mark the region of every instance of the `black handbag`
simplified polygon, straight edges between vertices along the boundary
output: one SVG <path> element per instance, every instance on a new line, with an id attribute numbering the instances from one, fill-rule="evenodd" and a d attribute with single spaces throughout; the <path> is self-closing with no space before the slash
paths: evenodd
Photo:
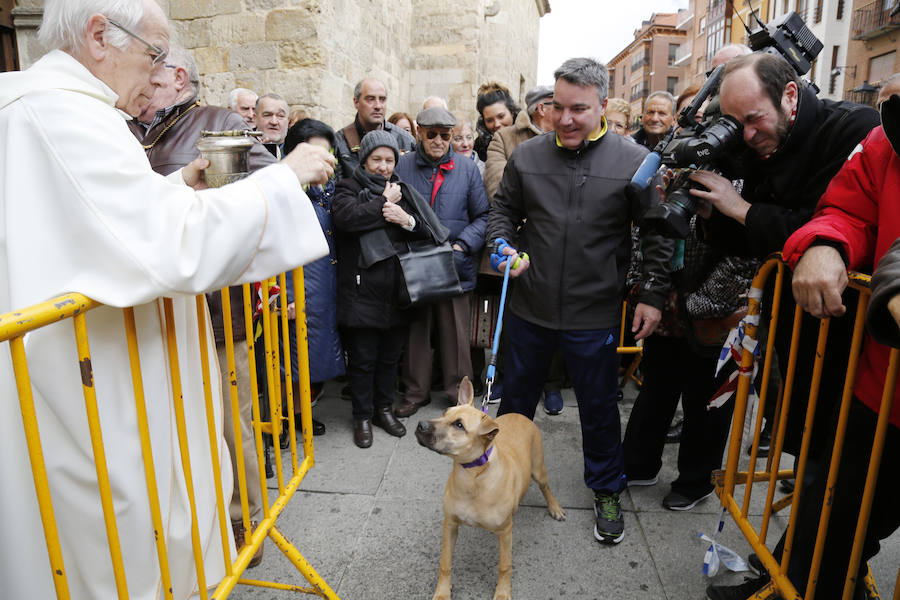
<path id="1" fill-rule="evenodd" d="M 448 241 L 436 246 L 432 241 L 408 242 L 408 251 L 398 255 L 404 283 L 400 291 L 400 305 L 405 306 L 417 306 L 461 295 L 463 291 L 460 284 L 454 260 L 454 251 Z"/>

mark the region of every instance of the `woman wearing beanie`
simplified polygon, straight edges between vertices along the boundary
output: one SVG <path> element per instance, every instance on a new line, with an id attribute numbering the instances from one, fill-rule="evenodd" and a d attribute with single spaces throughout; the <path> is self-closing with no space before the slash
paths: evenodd
<path id="1" fill-rule="evenodd" d="M 351 176 L 338 182 L 333 203 L 333 218 L 337 234 L 338 268 L 338 319 L 348 357 L 347 374 L 353 408 L 354 443 L 363 449 L 372 445 L 372 424 L 397 437 L 405 435 L 406 429 L 392 413 L 398 365 L 403 351 L 407 326 L 413 313 L 399 307 L 400 290 L 403 282 L 397 254 L 406 251 L 408 241 L 433 237 L 437 243 L 446 240 L 449 233 L 439 222 L 424 199 L 394 175 L 394 168 L 399 157 L 399 151 L 394 137 L 386 131 L 376 129 L 366 134 L 361 141 L 359 151 L 360 165 Z"/>

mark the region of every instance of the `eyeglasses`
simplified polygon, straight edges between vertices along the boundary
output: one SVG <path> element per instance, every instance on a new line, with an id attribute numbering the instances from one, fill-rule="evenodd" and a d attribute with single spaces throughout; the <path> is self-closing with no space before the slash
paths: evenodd
<path id="1" fill-rule="evenodd" d="M 152 66 L 156 66 L 161 63 L 163 63 L 168 54 L 168 49 L 162 49 L 148 42 L 139 36 L 115 21 L 111 19 L 107 18 L 107 21 L 113 26 L 145 45 L 150 51 L 150 55 L 152 58 Z M 168 67 L 170 65 L 164 65 Z"/>
<path id="2" fill-rule="evenodd" d="M 463 135 L 454 136 L 452 139 L 453 143 L 459 144 L 467 141 L 470 142 L 474 141 L 474 137 L 472 134 L 468 134 L 463 136 Z"/>
<path id="3" fill-rule="evenodd" d="M 451 134 L 448 132 L 439 132 L 435 130 L 428 130 L 426 133 L 426 137 L 429 141 L 439 135 L 443 141 L 449 141 L 451 138 Z"/>

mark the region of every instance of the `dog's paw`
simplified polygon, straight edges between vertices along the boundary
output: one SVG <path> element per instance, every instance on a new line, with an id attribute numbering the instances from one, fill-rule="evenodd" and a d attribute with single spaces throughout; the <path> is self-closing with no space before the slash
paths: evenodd
<path id="1" fill-rule="evenodd" d="M 507 590 L 502 591 L 496 590 L 492 600 L 511 600 L 511 592 Z"/>
<path id="2" fill-rule="evenodd" d="M 555 520 L 562 521 L 566 519 L 566 514 L 563 508 L 557 502 L 553 505 L 548 506 L 548 511 Z"/>

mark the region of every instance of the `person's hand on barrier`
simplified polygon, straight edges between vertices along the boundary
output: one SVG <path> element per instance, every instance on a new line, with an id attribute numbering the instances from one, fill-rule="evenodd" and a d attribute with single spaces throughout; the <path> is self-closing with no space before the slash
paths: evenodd
<path id="1" fill-rule="evenodd" d="M 208 160 L 198 157 L 186 165 L 182 169 L 182 177 L 186 185 L 187 185 L 198 191 L 209 188 L 206 183 L 203 172 L 210 164 Z"/>
<path id="2" fill-rule="evenodd" d="M 899 294 L 890 299 L 888 303 L 887 308 L 893 318 L 900 328 L 900 294 Z"/>
<path id="3" fill-rule="evenodd" d="M 690 175 L 690 180 L 700 184 L 708 189 L 707 190 L 692 188 L 690 194 L 709 203 L 724 215 L 744 225 L 750 204 L 742 198 L 733 185 L 730 180 L 714 172 L 697 170 Z"/>
<path id="4" fill-rule="evenodd" d="M 386 182 L 385 189 L 382 195 L 386 198 L 388 202 L 394 203 L 398 203 L 402 197 L 402 193 L 400 187 L 397 183 Z"/>
<path id="5" fill-rule="evenodd" d="M 632 327 L 632 331 L 635 335 L 636 340 L 644 339 L 653 333 L 661 320 L 662 313 L 659 309 L 644 303 L 638 303 L 635 308 L 635 312 Z"/>
<path id="6" fill-rule="evenodd" d="M 802 308 L 817 318 L 841 316 L 846 312 L 841 296 L 849 282 L 844 261 L 836 248 L 825 245 L 816 245 L 807 249 L 794 269 L 792 281 L 792 289 L 795 301 Z"/>
<path id="7" fill-rule="evenodd" d="M 387 222 L 402 226 L 407 226 L 409 223 L 409 214 L 404 211 L 399 205 L 389 200 L 386 200 L 382 208 L 382 213 L 384 218 Z"/>
<path id="8" fill-rule="evenodd" d="M 280 161 L 293 170 L 301 185 L 321 185 L 326 183 L 334 173 L 335 157 L 328 151 L 318 146 L 307 143 L 301 143 Z"/>

